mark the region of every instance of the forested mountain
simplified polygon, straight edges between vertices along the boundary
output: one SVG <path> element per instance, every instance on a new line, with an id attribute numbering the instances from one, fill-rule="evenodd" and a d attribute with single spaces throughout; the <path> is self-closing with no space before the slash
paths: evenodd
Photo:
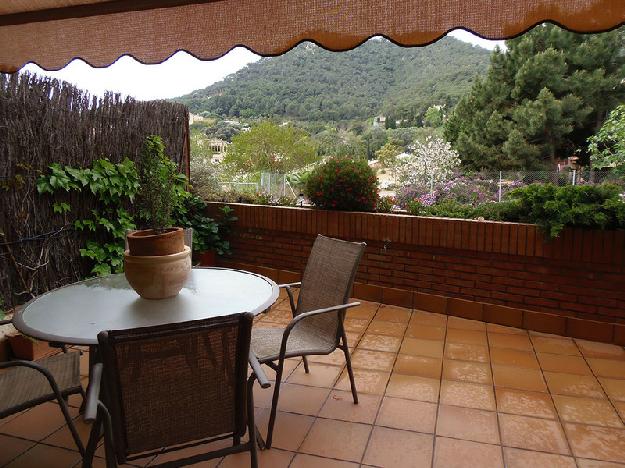
<path id="1" fill-rule="evenodd" d="M 307 121 L 333 121 L 369 118 L 380 113 L 404 121 L 406 125 L 420 124 L 425 110 L 432 105 L 445 105 L 451 109 L 470 88 L 476 76 L 485 73 L 488 67 L 490 52 L 452 38 L 445 38 L 424 48 L 402 48 L 382 39 L 373 39 L 351 51 L 338 53 L 328 51 L 309 43 L 302 44 L 284 55 L 273 58 L 263 58 L 221 81 L 206 88 L 174 99 L 189 106 L 191 113 L 207 112 L 225 117 L 281 117 Z"/>

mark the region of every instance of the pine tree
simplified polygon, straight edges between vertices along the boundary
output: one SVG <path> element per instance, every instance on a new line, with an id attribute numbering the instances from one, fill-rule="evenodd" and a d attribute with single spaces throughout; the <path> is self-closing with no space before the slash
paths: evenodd
<path id="1" fill-rule="evenodd" d="M 460 154 L 465 165 L 475 169 L 535 169 L 553 166 L 556 160 L 577 154 L 587 163 L 588 157 L 585 144 L 589 136 L 595 133 L 611 110 L 625 98 L 625 57 L 622 46 L 625 36 L 621 30 L 591 35 L 571 33 L 554 25 L 540 25 L 524 35 L 506 42 L 506 52 L 498 49 L 492 53 L 490 67 L 486 78 L 476 80 L 470 92 L 462 98 L 445 124 L 445 135 Z"/>

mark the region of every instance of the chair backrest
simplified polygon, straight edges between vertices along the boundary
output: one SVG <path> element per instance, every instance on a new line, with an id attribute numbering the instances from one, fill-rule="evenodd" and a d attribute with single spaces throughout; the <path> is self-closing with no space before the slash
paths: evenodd
<path id="1" fill-rule="evenodd" d="M 318 235 L 314 243 L 305 268 L 296 308 L 296 315 L 314 310 L 343 304 L 348 302 L 360 260 L 366 247 L 366 243 L 354 243 Z M 338 324 L 339 314 L 326 314 L 312 320 L 306 319 L 307 324 L 313 323 L 318 330 L 326 333 L 333 341 L 338 332 Z"/>
<path id="2" fill-rule="evenodd" d="M 104 402 L 111 415 L 117 461 L 125 461 L 128 456 L 216 436 L 232 434 L 241 436 L 246 432 L 247 372 L 253 314 L 245 313 L 203 320 L 126 330 L 100 332 L 98 338 L 104 369 Z"/>

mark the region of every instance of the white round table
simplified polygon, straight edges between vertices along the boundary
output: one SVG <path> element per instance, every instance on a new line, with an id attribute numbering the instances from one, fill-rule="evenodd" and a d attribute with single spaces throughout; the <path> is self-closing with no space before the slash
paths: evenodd
<path id="1" fill-rule="evenodd" d="M 279 289 L 275 282 L 261 275 L 239 270 L 216 268 L 192 269 L 188 281 L 179 294 L 173 298 L 158 300 L 143 299 L 130 287 L 123 274 L 118 274 L 86 280 L 53 290 L 32 300 L 13 319 L 14 326 L 25 335 L 42 340 L 67 344 L 88 345 L 97 345 L 97 334 L 104 330 L 126 329 L 195 320 L 244 312 L 259 313 L 270 307 L 278 297 Z"/>

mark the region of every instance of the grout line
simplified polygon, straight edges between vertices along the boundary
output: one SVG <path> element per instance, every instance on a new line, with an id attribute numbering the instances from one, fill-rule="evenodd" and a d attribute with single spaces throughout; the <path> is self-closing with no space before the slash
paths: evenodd
<path id="1" fill-rule="evenodd" d="M 499 410 L 496 391 L 494 374 L 493 363 L 491 357 L 491 342 L 487 328 L 485 326 L 486 341 L 486 345 L 488 353 L 489 358 L 488 362 L 489 368 L 491 372 L 491 381 L 493 396 L 495 404 L 495 415 L 499 439 L 500 439 L 500 444 L 499 442 L 502 463 L 505 467 L 506 462 L 505 459 L 504 443 L 502 434 L 501 425 L 499 414 Z M 529 336 L 526 331 L 526 333 L 520 336 L 526 336 L 528 340 L 531 343 Z M 535 353 L 533 358 L 536 358 Z"/>
<path id="2" fill-rule="evenodd" d="M 449 316 L 441 314 L 445 317 L 445 329 L 443 339 L 442 341 L 443 345 L 443 355 L 441 361 L 441 373 L 439 379 L 439 387 L 437 399 L 436 403 L 437 405 L 435 418 L 434 431 L 432 445 L 432 449 L 431 468 L 434 468 L 435 457 L 436 453 L 436 445 L 438 422 L 439 415 L 440 411 L 441 401 L 440 402 L 441 395 L 443 375 L 443 368 L 445 357 L 445 353 L 447 337 Z"/>
<path id="3" fill-rule="evenodd" d="M 547 393 L 552 403 L 556 416 L 556 420 L 560 426 L 563 435 L 569 451 L 570 456 L 573 460 L 576 466 L 579 468 L 578 460 L 575 458 L 573 450 L 564 426 L 564 422 L 562 420 L 558 409 L 555 403 L 552 392 L 547 383 L 542 366 L 538 357 L 538 353 L 535 348 L 534 343 L 530 337 L 530 341 L 535 358 L 539 365 L 539 369 L 543 380 L 547 389 Z"/>

